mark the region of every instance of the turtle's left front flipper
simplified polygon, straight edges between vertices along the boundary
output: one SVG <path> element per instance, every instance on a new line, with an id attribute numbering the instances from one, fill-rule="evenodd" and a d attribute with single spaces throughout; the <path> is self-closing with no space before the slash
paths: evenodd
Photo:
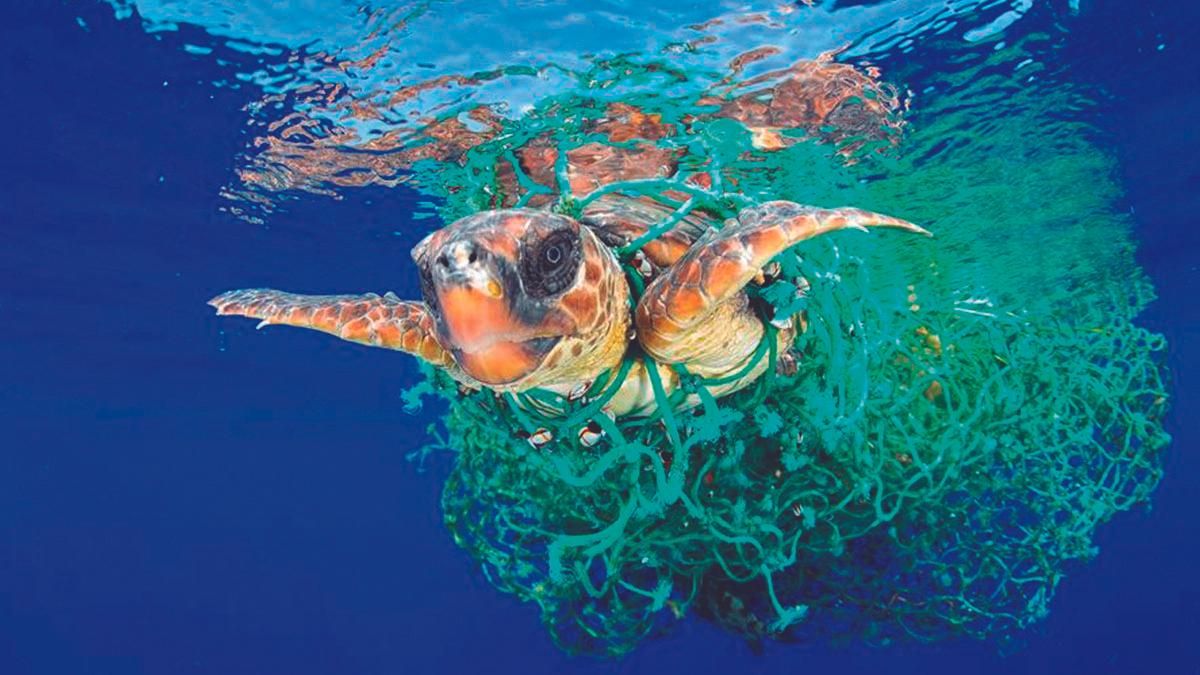
<path id="1" fill-rule="evenodd" d="M 268 325 L 289 325 L 322 331 L 352 342 L 411 353 L 437 366 L 446 366 L 452 363 L 451 357 L 436 338 L 433 318 L 424 303 L 401 300 L 391 293 L 382 296 L 372 293 L 360 295 L 302 295 L 267 289 L 244 289 L 224 293 L 207 302 L 221 315 L 233 315 L 260 319 L 259 328 Z"/>
<path id="2" fill-rule="evenodd" d="M 650 284 L 638 305 L 635 316 L 638 337 L 644 349 L 657 360 L 669 363 L 700 363 L 718 369 L 729 360 L 736 361 L 748 344 L 755 345 L 762 331 L 761 323 L 749 310 L 743 289 L 772 258 L 799 242 L 825 233 L 847 228 L 892 227 L 923 234 L 930 234 L 916 225 L 903 220 L 854 208 L 821 209 L 785 201 L 774 201 L 744 210 L 721 229 L 702 238 L 664 274 Z"/>

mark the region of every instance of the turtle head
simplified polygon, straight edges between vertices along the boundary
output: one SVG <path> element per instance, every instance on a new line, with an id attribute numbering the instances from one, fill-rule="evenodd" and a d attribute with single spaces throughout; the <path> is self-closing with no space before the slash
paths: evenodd
<path id="1" fill-rule="evenodd" d="M 412 255 L 420 270 L 424 299 L 435 318 L 439 339 L 467 375 L 492 388 L 511 390 L 574 383 L 591 378 L 620 361 L 624 352 L 629 318 L 627 285 L 614 256 L 590 230 L 568 217 L 541 211 L 517 209 L 481 212 L 462 219 L 428 236 L 413 249 Z"/>

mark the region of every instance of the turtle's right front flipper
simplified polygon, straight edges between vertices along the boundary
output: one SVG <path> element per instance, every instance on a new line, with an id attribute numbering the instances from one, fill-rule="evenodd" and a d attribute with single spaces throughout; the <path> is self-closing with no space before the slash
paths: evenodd
<path id="1" fill-rule="evenodd" d="M 742 211 L 720 230 L 711 232 L 701 239 L 666 272 L 647 287 L 636 308 L 635 317 L 638 338 L 646 352 L 662 363 L 727 364 L 732 357 L 734 364 L 756 345 L 762 330 L 760 320 L 749 310 L 743 289 L 771 259 L 802 241 L 826 233 L 844 229 L 865 230 L 869 227 L 889 227 L 929 235 L 927 231 L 907 221 L 854 208 L 823 209 L 785 201 L 771 201 Z"/>
<path id="2" fill-rule="evenodd" d="M 372 293 L 360 295 L 302 295 L 267 289 L 245 289 L 223 293 L 207 303 L 216 308 L 219 315 L 233 315 L 261 319 L 259 327 L 267 325 L 287 325 L 319 330 L 356 343 L 408 352 L 438 366 L 446 366 L 453 363 L 450 355 L 437 340 L 432 316 L 424 303 L 401 300 L 391 293 L 382 296 Z"/>

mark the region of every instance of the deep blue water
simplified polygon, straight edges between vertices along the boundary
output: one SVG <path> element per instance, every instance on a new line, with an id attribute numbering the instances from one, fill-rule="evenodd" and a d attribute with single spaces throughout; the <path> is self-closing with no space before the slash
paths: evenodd
<path id="1" fill-rule="evenodd" d="M 991 643 L 966 642 L 890 649 L 772 646 L 762 656 L 696 620 L 614 664 L 565 657 L 548 640 L 533 609 L 495 591 L 444 531 L 438 502 L 445 459 L 420 472 L 406 459 L 428 421 L 402 413 L 397 395 L 418 376 L 410 361 L 295 330 L 260 339 L 248 324 L 218 321 L 203 301 L 230 284 L 393 289 L 401 295 L 417 293 L 406 254 L 425 228 L 395 221 L 420 198 L 406 187 L 356 190 L 340 202 L 308 196 L 255 228 L 218 210 L 218 190 L 229 182 L 250 91 L 211 87 L 218 66 L 171 47 L 96 2 L 5 3 L 0 60 L 6 111 L 0 205 L 0 673 L 288 673 L 599 672 L 1200 673 L 1200 529 L 1197 525 L 1200 345 L 1200 136 L 1200 55 L 1193 42 L 1200 11 L 1189 2 L 1087 3 L 1067 48 L 1076 73 L 1113 93 L 1104 121 L 1118 145 L 1128 203 L 1136 215 L 1139 257 L 1159 291 L 1142 324 L 1168 335 L 1175 388 L 1170 429 L 1175 438 L 1152 509 L 1122 514 L 1099 531 L 1100 557 L 1070 570 L 1046 620 L 1029 631 L 1017 652 L 1002 656 Z"/>

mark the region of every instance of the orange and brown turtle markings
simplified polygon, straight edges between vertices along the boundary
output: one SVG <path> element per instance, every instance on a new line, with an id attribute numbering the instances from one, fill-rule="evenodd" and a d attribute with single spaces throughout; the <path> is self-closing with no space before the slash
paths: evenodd
<path id="1" fill-rule="evenodd" d="M 418 302 L 403 301 L 390 293 L 381 296 L 371 293 L 360 295 L 301 295 L 266 289 L 249 289 L 224 293 L 209 301 L 219 315 L 235 315 L 260 319 L 260 325 L 287 325 L 313 329 L 332 334 L 346 340 L 363 344 L 408 352 L 441 367 L 454 362 L 434 336 L 434 321 L 426 306 Z"/>
<path id="2" fill-rule="evenodd" d="M 481 383 L 494 386 L 510 384 L 528 376 L 542 365 L 552 368 L 557 361 L 556 355 L 552 354 L 543 360 L 544 355 L 523 342 L 496 342 L 486 348 L 476 352 L 460 352 L 456 358 L 460 367 Z"/>
<path id="3" fill-rule="evenodd" d="M 702 240 L 665 273 L 649 285 L 635 313 L 635 323 L 643 348 L 657 360 L 667 363 L 686 363 L 711 360 L 713 347 L 703 338 L 713 331 L 712 314 L 736 297 L 744 296 L 743 289 L 773 257 L 799 242 L 824 233 L 846 228 L 891 227 L 927 234 L 925 230 L 904 220 L 852 208 L 820 209 L 777 200 L 748 209 L 712 236 Z M 761 333 L 760 321 L 751 312 L 719 317 L 723 323 L 732 321 L 735 325 L 723 328 L 722 332 L 736 334 L 742 332 Z"/>
<path id="4" fill-rule="evenodd" d="M 709 389 L 715 397 L 737 390 L 756 380 L 767 368 L 766 360 L 749 364 L 766 330 L 743 289 L 774 256 L 806 238 L 844 228 L 889 227 L 925 232 L 907 221 L 855 209 L 820 209 L 787 202 L 771 202 L 746 210 L 722 228 L 699 232 L 702 220 L 666 234 L 679 240 L 661 250 L 685 249 L 678 257 L 663 256 L 631 318 L 629 286 L 614 253 L 600 235 L 635 235 L 661 216 L 662 204 L 615 196 L 591 216 L 599 219 L 590 226 L 562 215 L 530 209 L 487 211 L 468 216 L 432 234 L 415 247 L 412 255 L 422 274 L 426 303 L 401 301 L 393 295 L 303 296 L 268 290 L 233 291 L 211 300 L 219 313 L 256 317 L 267 323 L 313 328 L 359 343 L 407 351 L 440 366 L 468 386 L 512 392 L 544 387 L 565 396 L 620 364 L 635 339 L 653 362 L 636 362 L 609 405 L 615 415 L 648 414 L 658 405 L 648 368 L 654 368 L 668 395 L 680 386 L 680 377 L 669 364 L 681 364 L 698 377 L 721 378 L 752 366 L 737 379 Z M 796 334 L 794 322 L 777 333 L 778 348 L 785 350 Z M 941 347 L 935 336 L 923 335 L 931 351 Z M 689 408 L 699 401 L 691 393 L 681 405 Z M 552 257 L 543 257 L 547 249 L 560 246 Z"/>

